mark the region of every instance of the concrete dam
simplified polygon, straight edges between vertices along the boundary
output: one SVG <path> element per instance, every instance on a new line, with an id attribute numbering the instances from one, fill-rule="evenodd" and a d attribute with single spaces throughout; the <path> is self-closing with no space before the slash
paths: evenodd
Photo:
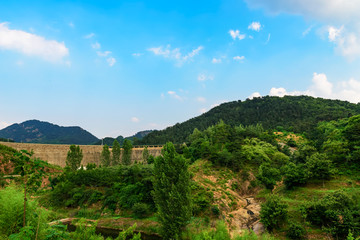
<path id="1" fill-rule="evenodd" d="M 0 144 L 8 146 L 13 148 L 17 150 L 22 150 L 33 151 L 34 154 L 33 157 L 46 161 L 51 164 L 58 165 L 65 168 L 67 154 L 70 148 L 70 145 L 50 144 L 42 144 L 20 143 L 4 142 L 0 142 Z M 82 150 L 83 156 L 82 165 L 85 166 L 89 163 L 94 163 L 98 165 L 100 164 L 101 153 L 104 146 L 98 145 L 79 145 Z M 134 147 L 132 150 L 132 155 L 131 157 L 132 163 L 136 162 L 140 163 L 143 162 L 142 154 L 144 149 L 143 147 Z M 160 155 L 162 147 L 158 146 L 148 146 L 149 154 L 155 157 Z"/>

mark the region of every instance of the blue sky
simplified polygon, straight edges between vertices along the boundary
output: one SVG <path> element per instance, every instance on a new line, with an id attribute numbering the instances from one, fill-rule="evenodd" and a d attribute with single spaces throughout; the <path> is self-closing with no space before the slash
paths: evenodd
<path id="1" fill-rule="evenodd" d="M 0 2 L 0 129 L 9 125 L 31 119 L 47 121 L 63 126 L 80 126 L 100 138 L 107 136 L 129 136 L 140 130 L 163 128 L 199 115 L 220 103 L 267 95 L 281 96 L 306 94 L 312 96 L 346 100 L 356 103 L 360 101 L 360 15 L 360 3 L 355 0 L 287 0 L 167 1 L 15 1 Z"/>

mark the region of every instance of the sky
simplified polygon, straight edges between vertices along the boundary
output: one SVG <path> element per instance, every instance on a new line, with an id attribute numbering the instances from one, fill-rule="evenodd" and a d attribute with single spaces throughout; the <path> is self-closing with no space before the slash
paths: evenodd
<path id="1" fill-rule="evenodd" d="M 232 0 L 162 1 L 158 0 L 140 1 L 97 1 L 93 0 L 53 1 L 36 1 L 14 0 L 0 2 L 0 129 L 10 125 L 32 119 L 50 122 L 62 126 L 80 126 L 99 138 L 106 137 L 129 136 L 141 130 L 162 129 L 197 116 L 224 102 L 263 96 L 306 95 L 325 98 L 346 100 L 355 103 L 360 102 L 360 13 L 360 2 L 355 0 Z"/>

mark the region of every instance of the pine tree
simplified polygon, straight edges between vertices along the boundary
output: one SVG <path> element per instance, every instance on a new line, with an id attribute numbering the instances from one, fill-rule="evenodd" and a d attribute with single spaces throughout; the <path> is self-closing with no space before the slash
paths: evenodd
<path id="1" fill-rule="evenodd" d="M 101 153 L 101 164 L 105 167 L 106 167 L 110 166 L 110 154 L 109 147 L 105 144 L 103 147 L 103 149 Z"/>
<path id="2" fill-rule="evenodd" d="M 67 154 L 66 165 L 67 166 L 73 171 L 76 171 L 80 166 L 81 162 L 83 158 L 83 154 L 81 148 L 80 150 L 80 146 L 71 145 L 70 148 L 70 149 Z"/>
<path id="3" fill-rule="evenodd" d="M 114 166 L 119 165 L 120 161 L 120 159 L 121 151 L 119 142 L 115 139 L 113 143 L 112 156 L 112 161 L 111 165 Z"/>
<path id="4" fill-rule="evenodd" d="M 126 139 L 125 139 L 123 143 L 123 150 L 122 163 L 125 165 L 130 165 L 131 163 L 132 146 L 132 144 L 130 140 Z"/>
<path id="5" fill-rule="evenodd" d="M 179 239 L 182 231 L 190 219 L 191 215 L 190 179 L 187 162 L 184 157 L 176 153 L 174 145 L 171 143 L 167 143 L 162 150 L 162 155 L 155 159 L 154 170 L 154 198 L 159 214 L 159 220 L 162 226 L 162 234 L 165 239 Z"/>

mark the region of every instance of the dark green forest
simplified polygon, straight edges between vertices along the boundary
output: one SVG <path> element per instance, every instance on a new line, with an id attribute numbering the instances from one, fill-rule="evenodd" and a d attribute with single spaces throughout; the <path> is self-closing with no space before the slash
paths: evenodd
<path id="1" fill-rule="evenodd" d="M 360 104 L 353 104 L 345 101 L 324 99 L 305 96 L 294 96 L 274 97 L 267 96 L 259 98 L 255 98 L 251 100 L 239 101 L 224 103 L 197 117 L 191 119 L 182 123 L 178 123 L 161 131 L 154 131 L 143 138 L 140 144 L 163 144 L 169 141 L 176 143 L 188 142 L 188 136 L 192 133 L 194 129 L 204 130 L 222 120 L 227 124 L 232 126 L 261 124 L 266 129 L 272 129 L 285 130 L 297 133 L 305 133 L 311 136 L 312 132 L 316 127 L 318 122 L 325 121 L 335 120 L 352 116 L 360 113 Z"/>

